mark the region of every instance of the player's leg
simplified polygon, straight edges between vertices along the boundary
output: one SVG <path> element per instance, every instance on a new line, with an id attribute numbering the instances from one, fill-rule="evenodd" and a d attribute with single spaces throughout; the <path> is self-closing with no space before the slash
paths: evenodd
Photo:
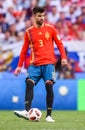
<path id="1" fill-rule="evenodd" d="M 25 99 L 25 108 L 28 112 L 31 107 L 32 102 L 33 98 L 33 91 L 34 85 L 36 85 L 40 79 L 41 77 L 40 78 L 41 72 L 40 68 L 41 67 L 37 66 L 31 65 L 33 66 L 29 66 L 28 71 L 28 77 L 26 79 L 26 86 Z"/>
<path id="2" fill-rule="evenodd" d="M 49 80 L 47 80 L 46 83 L 46 91 L 47 93 L 46 98 L 47 110 L 46 121 L 49 122 L 55 122 L 55 121 L 52 117 L 51 115 L 52 111 L 53 102 L 54 98 L 53 87 L 53 81 Z"/>
<path id="3" fill-rule="evenodd" d="M 21 111 L 14 111 L 14 114 L 18 116 L 18 117 L 22 117 L 26 119 L 29 119 L 28 115 L 27 111 L 28 112 L 31 107 L 33 96 L 33 92 L 34 84 L 35 86 L 40 79 L 40 68 L 35 66 L 30 66 L 28 69 L 28 73 L 29 73 L 28 77 L 26 79 L 26 85 L 25 98 L 25 110 Z"/>
<path id="4" fill-rule="evenodd" d="M 43 78 L 45 82 L 46 86 L 45 84 L 46 88 L 46 98 L 47 110 L 46 121 L 50 122 L 54 122 L 54 121 L 51 116 L 53 103 L 54 97 L 53 89 L 53 85 L 55 81 L 56 77 L 55 76 L 55 69 L 53 64 L 48 64 L 50 65 L 47 65 L 43 67 L 44 69 L 42 70 L 45 70 L 41 72 L 45 72 L 43 74 Z"/>
<path id="5" fill-rule="evenodd" d="M 25 98 L 25 110 L 28 111 L 29 111 L 29 110 L 31 107 L 32 101 L 34 94 L 33 95 L 33 90 L 35 83 L 32 79 L 27 78 L 26 81 L 26 85 Z"/>
<path id="6" fill-rule="evenodd" d="M 21 117 L 25 119 L 29 119 L 28 114 L 28 112 L 31 107 L 31 105 L 33 97 L 33 90 L 34 84 L 35 84 L 33 80 L 27 78 L 26 81 L 26 85 L 25 98 L 25 110 L 19 111 L 14 111 L 14 114 L 18 116 L 19 117 Z"/>
<path id="7" fill-rule="evenodd" d="M 47 92 L 46 97 L 47 111 L 47 115 L 45 116 L 51 116 L 52 109 L 54 96 L 53 89 L 53 82 L 51 80 L 47 80 L 46 83 L 46 94 Z"/>

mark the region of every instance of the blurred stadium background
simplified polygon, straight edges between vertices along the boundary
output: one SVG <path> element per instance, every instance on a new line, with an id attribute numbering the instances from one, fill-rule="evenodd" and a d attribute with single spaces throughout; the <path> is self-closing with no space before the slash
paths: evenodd
<path id="1" fill-rule="evenodd" d="M 56 82 L 54 86 L 54 92 L 55 96 L 53 109 L 58 110 L 85 110 L 85 56 L 85 1 L 83 0 L 9 0 L 0 0 L 0 110 L 5 110 L 24 109 L 24 99 L 25 85 L 26 71 L 25 67 L 27 66 L 27 62 L 29 59 L 29 50 L 26 60 L 25 64 L 19 77 L 15 77 L 13 73 L 15 68 L 16 68 L 19 57 L 20 52 L 23 42 L 23 38 L 25 29 L 31 26 L 31 17 L 32 13 L 31 9 L 35 6 L 37 5 L 41 6 L 45 6 L 47 10 L 46 15 L 46 21 L 55 26 L 63 42 L 68 54 L 69 65 L 71 66 L 72 70 L 72 76 L 69 75 L 71 71 L 67 70 L 67 75 L 68 76 L 64 77 L 64 72 L 59 76 L 58 77 L 59 71 L 58 69 L 56 72 L 57 78 Z M 34 89 L 35 89 L 35 93 L 33 103 L 33 107 L 37 107 L 43 110 L 46 108 L 45 99 L 45 89 L 44 84 L 42 78 L 41 80 Z M 55 48 L 55 53 L 57 57 L 59 57 L 59 53 L 56 47 Z"/>

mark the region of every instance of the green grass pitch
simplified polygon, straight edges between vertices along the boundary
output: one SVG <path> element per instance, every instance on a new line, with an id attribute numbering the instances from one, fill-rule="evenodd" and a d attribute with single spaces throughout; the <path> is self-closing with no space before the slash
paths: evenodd
<path id="1" fill-rule="evenodd" d="M 53 111 L 52 115 L 55 120 L 55 122 L 54 123 L 50 123 L 45 121 L 45 117 L 46 111 L 42 111 L 42 117 L 40 121 L 41 122 L 32 122 L 28 120 L 26 120 L 22 118 L 18 118 L 18 117 L 14 115 L 13 111 L 0 111 L 0 130 L 85 130 L 85 111 Z"/>

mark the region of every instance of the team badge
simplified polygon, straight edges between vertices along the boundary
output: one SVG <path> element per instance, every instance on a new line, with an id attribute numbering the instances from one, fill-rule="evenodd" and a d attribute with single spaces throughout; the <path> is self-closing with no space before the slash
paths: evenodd
<path id="1" fill-rule="evenodd" d="M 47 31 L 45 34 L 45 38 L 48 40 L 50 36 L 50 35 Z"/>

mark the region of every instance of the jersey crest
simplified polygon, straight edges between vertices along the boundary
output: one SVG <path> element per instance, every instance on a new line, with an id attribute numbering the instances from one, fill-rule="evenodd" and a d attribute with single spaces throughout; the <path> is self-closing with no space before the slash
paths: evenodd
<path id="1" fill-rule="evenodd" d="M 51 37 L 50 36 L 49 32 L 47 32 L 45 33 L 45 37 L 47 40 Z"/>

